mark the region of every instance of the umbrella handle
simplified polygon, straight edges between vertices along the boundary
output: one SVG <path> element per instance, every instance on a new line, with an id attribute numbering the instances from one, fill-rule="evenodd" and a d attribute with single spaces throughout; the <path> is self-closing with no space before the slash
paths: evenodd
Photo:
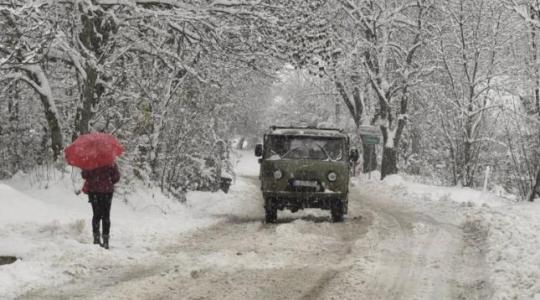
<path id="1" fill-rule="evenodd" d="M 71 170 L 72 168 L 71 173 L 71 179 L 73 190 L 76 196 L 80 195 L 81 191 L 81 189 L 79 189 L 75 186 L 74 175 L 74 169 L 72 165 Z"/>

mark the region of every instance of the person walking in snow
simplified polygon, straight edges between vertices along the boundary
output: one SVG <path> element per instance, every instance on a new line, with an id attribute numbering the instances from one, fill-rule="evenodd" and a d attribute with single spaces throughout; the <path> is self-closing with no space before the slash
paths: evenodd
<path id="1" fill-rule="evenodd" d="M 114 185 L 120 180 L 120 173 L 116 164 L 111 165 L 89 170 L 83 170 L 81 175 L 85 181 L 82 191 L 87 194 L 93 211 L 92 225 L 93 235 L 93 243 L 101 245 L 104 249 L 109 249 L 110 221 L 110 214 L 112 199 L 114 191 Z M 100 235 L 100 221 L 102 226 L 102 235 Z"/>

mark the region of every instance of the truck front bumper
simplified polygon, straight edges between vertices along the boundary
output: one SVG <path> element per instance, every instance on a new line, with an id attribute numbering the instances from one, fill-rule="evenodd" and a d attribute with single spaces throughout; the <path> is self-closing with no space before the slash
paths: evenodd
<path id="1" fill-rule="evenodd" d="M 347 201 L 347 193 L 335 192 L 328 193 L 320 192 L 267 192 L 263 191 L 263 195 L 265 200 L 265 207 L 271 205 L 279 209 L 285 209 L 283 208 L 294 209 L 315 208 L 326 209 L 330 209 L 335 201 L 340 201 L 344 202 Z"/>

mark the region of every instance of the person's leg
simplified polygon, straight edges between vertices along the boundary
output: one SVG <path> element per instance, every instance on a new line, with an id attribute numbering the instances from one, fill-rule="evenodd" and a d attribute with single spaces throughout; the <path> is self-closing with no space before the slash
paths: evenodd
<path id="1" fill-rule="evenodd" d="M 101 210 L 99 204 L 99 202 L 98 195 L 94 193 L 89 193 L 88 195 L 90 204 L 91 204 L 93 212 L 92 224 L 93 238 L 93 243 L 96 244 L 100 244 L 100 230 Z"/>
<path id="2" fill-rule="evenodd" d="M 103 238 L 103 247 L 107 249 L 109 248 L 109 244 L 110 224 L 111 226 L 110 218 L 110 214 L 112 199 L 113 194 L 111 193 L 109 194 L 103 194 L 102 197 L 101 201 L 102 205 L 102 216 Z"/>

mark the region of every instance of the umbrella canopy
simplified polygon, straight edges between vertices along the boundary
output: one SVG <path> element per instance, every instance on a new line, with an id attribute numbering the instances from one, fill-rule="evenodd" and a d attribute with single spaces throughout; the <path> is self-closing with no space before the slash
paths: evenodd
<path id="1" fill-rule="evenodd" d="M 120 156 L 124 151 L 123 147 L 115 137 L 109 134 L 103 133 L 88 133 L 80 136 L 70 145 L 64 149 L 64 155 L 69 165 L 75 166 L 85 170 L 89 170 L 104 166 L 111 165 L 115 162 L 116 157 Z"/>

